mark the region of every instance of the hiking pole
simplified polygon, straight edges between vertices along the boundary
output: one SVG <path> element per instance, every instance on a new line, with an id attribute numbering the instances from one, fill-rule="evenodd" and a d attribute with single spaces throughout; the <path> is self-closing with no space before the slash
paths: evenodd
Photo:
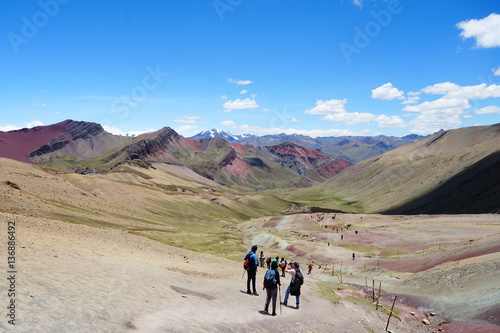
<path id="1" fill-rule="evenodd" d="M 282 315 L 282 310 L 281 295 L 281 289 L 279 284 L 279 295 L 280 311 L 280 315 Z"/>
<path id="2" fill-rule="evenodd" d="M 246 272 L 246 270 L 244 270 L 244 272 L 242 276 L 242 278 L 243 278 Z"/>

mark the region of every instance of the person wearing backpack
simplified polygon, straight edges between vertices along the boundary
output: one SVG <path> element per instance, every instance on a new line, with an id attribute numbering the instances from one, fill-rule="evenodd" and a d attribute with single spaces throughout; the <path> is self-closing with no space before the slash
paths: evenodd
<path id="1" fill-rule="evenodd" d="M 304 278 L 302 273 L 299 267 L 300 267 L 298 262 L 289 263 L 291 268 L 287 271 L 291 276 L 291 281 L 286 291 L 284 300 L 282 304 L 287 306 L 288 299 L 290 294 L 296 297 L 296 309 L 299 309 L 300 303 L 301 285 L 303 284 Z"/>
<path id="2" fill-rule="evenodd" d="M 244 264 L 247 274 L 247 294 L 251 294 L 257 296 L 259 296 L 256 289 L 256 281 L 255 283 L 257 268 L 258 270 L 259 262 L 256 253 L 257 249 L 257 245 L 253 245 L 251 249 L 246 255 L 243 260 L 247 261 L 248 259 L 248 266 Z M 252 285 L 253 293 L 251 292 L 250 285 Z"/>
<path id="3" fill-rule="evenodd" d="M 264 280 L 264 287 L 267 293 L 266 298 L 264 311 L 269 313 L 269 305 L 272 299 L 272 316 L 276 316 L 276 307 L 278 290 L 278 286 L 281 286 L 280 279 L 280 275 L 278 272 L 278 262 L 273 261 L 271 265 L 271 269 L 268 269 L 265 275 Z"/>

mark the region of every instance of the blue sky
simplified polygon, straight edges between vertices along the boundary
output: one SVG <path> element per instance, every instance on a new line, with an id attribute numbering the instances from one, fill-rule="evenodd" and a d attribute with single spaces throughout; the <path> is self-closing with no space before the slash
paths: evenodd
<path id="1" fill-rule="evenodd" d="M 169 126 L 186 136 L 215 127 L 237 134 L 260 134 L 295 133 L 313 136 L 430 134 L 437 130 L 500 123 L 500 2 L 496 0 L 431 1 L 423 0 L 356 0 L 318 1 L 290 0 L 104 1 L 56 0 L 24 1 L 6 0 L 1 3 L 0 37 L 0 131 L 57 123 L 66 119 L 98 122 L 113 134 L 136 134 Z"/>

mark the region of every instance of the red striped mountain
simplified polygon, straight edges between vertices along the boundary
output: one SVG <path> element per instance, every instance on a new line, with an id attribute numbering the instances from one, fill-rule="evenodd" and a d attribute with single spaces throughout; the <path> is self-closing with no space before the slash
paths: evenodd
<path id="1" fill-rule="evenodd" d="M 0 157 L 4 157 L 28 163 L 45 164 L 49 164 L 63 157 L 70 157 L 80 161 L 90 158 L 101 156 L 105 152 L 114 149 L 121 148 L 131 140 L 132 138 L 113 135 L 105 131 L 102 126 L 96 123 L 68 120 L 56 124 L 6 132 L 0 132 Z"/>
<path id="2" fill-rule="evenodd" d="M 294 186 L 299 187 L 309 186 L 323 182 L 351 164 L 345 161 L 331 157 L 314 149 L 304 148 L 294 144 L 286 143 L 270 147 L 262 147 L 232 143 L 220 137 L 210 139 L 196 140 L 187 139 L 181 136 L 168 126 L 156 132 L 142 135 L 137 137 L 132 144 L 125 149 L 126 159 L 132 160 L 140 159 L 152 162 L 160 162 L 185 166 L 206 177 L 228 185 L 237 185 L 254 189 L 277 188 Z"/>

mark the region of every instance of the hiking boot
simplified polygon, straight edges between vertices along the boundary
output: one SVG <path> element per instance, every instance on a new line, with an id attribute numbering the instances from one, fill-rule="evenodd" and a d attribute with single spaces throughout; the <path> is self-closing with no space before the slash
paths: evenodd
<path id="1" fill-rule="evenodd" d="M 273 311 L 272 316 L 276 316 L 276 312 L 274 312 Z"/>
<path id="2" fill-rule="evenodd" d="M 285 302 L 280 303 L 285 306 L 287 306 L 287 303 Z"/>
<path id="3" fill-rule="evenodd" d="M 260 295 L 256 292 L 255 292 L 251 295 L 258 296 Z"/>
<path id="4" fill-rule="evenodd" d="M 252 294 L 251 291 L 247 291 L 247 294 L 251 295 Z"/>
<path id="5" fill-rule="evenodd" d="M 296 306 L 297 311 L 299 308 L 299 306 Z"/>

